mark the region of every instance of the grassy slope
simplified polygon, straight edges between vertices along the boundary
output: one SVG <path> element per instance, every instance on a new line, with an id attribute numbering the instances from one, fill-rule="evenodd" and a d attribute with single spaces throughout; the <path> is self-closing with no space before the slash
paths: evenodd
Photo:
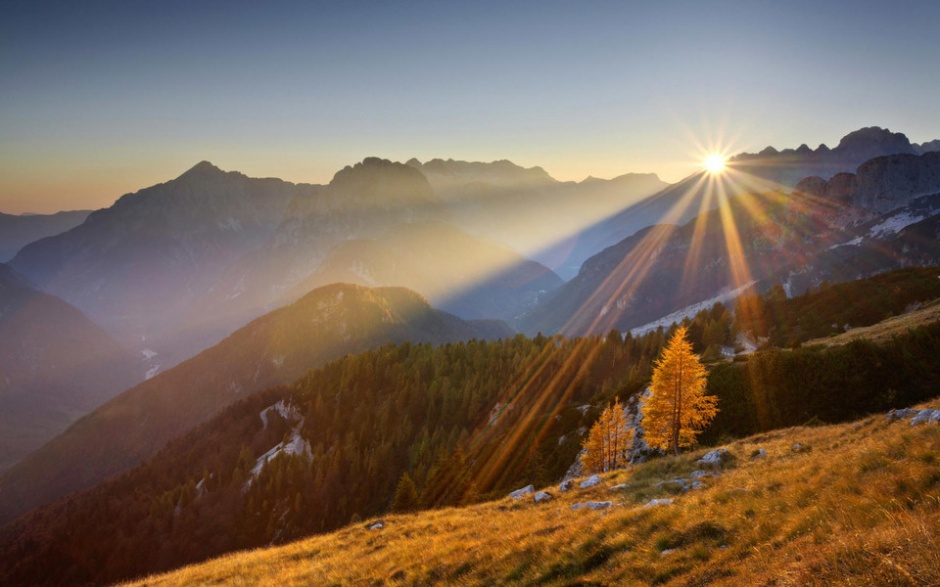
<path id="1" fill-rule="evenodd" d="M 885 342 L 894 336 L 901 335 L 914 328 L 935 322 L 940 320 L 940 300 L 935 300 L 923 307 L 894 317 L 889 318 L 871 326 L 854 328 L 844 333 L 832 337 L 815 339 L 804 344 L 819 344 L 829 346 L 847 344 L 855 340 L 869 340 L 875 343 Z"/>
<path id="2" fill-rule="evenodd" d="M 706 487 L 674 495 L 675 504 L 650 508 L 642 507 L 650 498 L 670 496 L 669 487 L 655 487 L 657 482 L 680 476 L 688 478 L 703 450 L 676 458 L 667 457 L 605 476 L 601 486 L 562 494 L 550 487 L 557 499 L 547 504 L 504 499 L 476 506 L 386 517 L 386 529 L 370 531 L 365 523 L 277 548 L 235 554 L 136 583 L 151 586 L 204 584 L 265 585 L 423 585 L 427 584 L 486 585 L 656 584 L 675 585 L 936 585 L 940 577 L 940 426 L 911 427 L 906 421 L 889 422 L 880 414 L 854 423 L 810 428 L 791 428 L 736 441 L 726 446 L 736 458 L 719 477 L 705 479 Z M 617 505 L 605 511 L 571 511 L 570 504 L 588 500 L 612 500 Z M 749 458 L 758 447 L 770 453 L 764 459 Z M 628 489 L 610 493 L 608 486 L 628 482 Z M 920 407 L 940 408 L 940 399 Z M 793 451 L 794 442 L 803 445 L 804 451 Z"/>

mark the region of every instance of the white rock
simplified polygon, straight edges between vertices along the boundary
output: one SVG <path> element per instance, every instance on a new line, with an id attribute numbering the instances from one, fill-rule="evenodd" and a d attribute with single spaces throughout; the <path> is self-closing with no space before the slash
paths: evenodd
<path id="1" fill-rule="evenodd" d="M 379 530 L 383 529 L 385 525 L 383 521 L 377 521 L 368 527 L 369 531 Z"/>
<path id="2" fill-rule="evenodd" d="M 595 486 L 601 483 L 601 478 L 597 475 L 593 475 L 586 480 L 579 483 L 579 487 L 583 489 Z"/>
<path id="3" fill-rule="evenodd" d="M 538 503 L 550 501 L 554 498 L 550 493 L 544 491 L 540 491 L 534 494 L 534 499 L 535 503 Z"/>
<path id="4" fill-rule="evenodd" d="M 731 459 L 731 456 L 728 450 L 724 448 L 720 448 L 707 452 L 698 462 L 709 465 L 715 466 L 719 466 Z"/>
<path id="5" fill-rule="evenodd" d="M 533 484 L 516 490 L 510 493 L 509 496 L 514 499 L 518 499 L 526 495 L 531 494 L 535 492 Z"/>
<path id="6" fill-rule="evenodd" d="M 562 482 L 559 486 L 559 492 L 566 492 L 572 489 L 574 484 L 573 480 L 569 479 Z"/>
<path id="7" fill-rule="evenodd" d="M 710 472 L 702 470 L 696 470 L 691 473 L 691 479 L 694 480 L 702 479 L 702 478 L 714 476 L 714 474 Z"/>
<path id="8" fill-rule="evenodd" d="M 762 448 L 760 448 L 750 457 L 753 459 L 761 459 L 765 458 L 768 454 L 766 450 Z"/>
<path id="9" fill-rule="evenodd" d="M 654 507 L 664 505 L 671 505 L 673 502 L 673 500 L 669 498 L 662 498 L 658 499 L 654 499 L 646 503 L 644 507 Z"/>
<path id="10" fill-rule="evenodd" d="M 610 487 L 607 491 L 619 491 L 627 489 L 629 485 L 625 483 L 621 483 Z"/>
<path id="11" fill-rule="evenodd" d="M 695 490 L 706 486 L 704 483 L 700 481 L 694 481 L 691 485 L 691 489 Z"/>

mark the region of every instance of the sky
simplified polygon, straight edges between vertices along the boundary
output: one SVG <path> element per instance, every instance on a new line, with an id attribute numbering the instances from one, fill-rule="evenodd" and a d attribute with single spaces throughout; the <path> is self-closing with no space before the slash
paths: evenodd
<path id="1" fill-rule="evenodd" d="M 395 160 L 445 158 L 482 161 L 507 159 L 524 166 L 541 166 L 558 180 L 611 177 L 630 172 L 652 172 L 673 183 L 698 169 L 705 150 L 758 151 L 764 147 L 833 146 L 848 132 L 866 126 L 882 126 L 919 142 L 940 138 L 940 65 L 935 44 L 940 24 L 940 2 L 924 1 L 606 1 L 388 2 L 346 0 L 333 2 L 143 1 L 2 1 L 0 35 L 0 212 L 18 213 L 106 207 L 123 194 L 174 178 L 201 160 L 258 177 L 278 177 L 295 182 L 327 183 L 338 169 L 372 155 Z"/>

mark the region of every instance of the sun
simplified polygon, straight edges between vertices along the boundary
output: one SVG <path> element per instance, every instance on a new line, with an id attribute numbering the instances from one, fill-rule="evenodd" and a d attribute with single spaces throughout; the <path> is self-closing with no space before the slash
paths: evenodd
<path id="1" fill-rule="evenodd" d="M 719 154 L 715 153 L 707 156 L 704 160 L 704 166 L 707 172 L 711 174 L 721 174 L 726 168 L 726 158 Z"/>

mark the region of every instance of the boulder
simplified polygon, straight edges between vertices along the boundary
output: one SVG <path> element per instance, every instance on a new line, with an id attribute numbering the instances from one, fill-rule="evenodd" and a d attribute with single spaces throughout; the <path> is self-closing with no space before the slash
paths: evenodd
<path id="1" fill-rule="evenodd" d="M 665 505 L 671 505 L 673 502 L 673 500 L 669 498 L 662 498 L 658 499 L 654 499 L 646 503 L 644 507 L 653 507 Z"/>
<path id="2" fill-rule="evenodd" d="M 578 510 L 586 508 L 596 510 L 606 509 L 612 507 L 613 503 L 609 501 L 590 501 L 583 503 L 577 503 L 572 505 L 571 508 L 573 510 Z"/>
<path id="3" fill-rule="evenodd" d="M 559 491 L 564 493 L 572 489 L 574 484 L 573 480 L 569 479 L 563 481 L 559 486 Z"/>
<path id="4" fill-rule="evenodd" d="M 889 421 L 901 420 L 915 417 L 918 413 L 918 411 L 913 409 L 905 408 L 907 409 L 892 409 L 887 413 L 886 418 Z"/>
<path id="5" fill-rule="evenodd" d="M 731 454 L 726 448 L 720 448 L 708 452 L 700 459 L 696 462 L 712 466 L 720 466 L 731 460 Z"/>
<path id="6" fill-rule="evenodd" d="M 625 483 L 621 483 L 610 487 L 607 491 L 621 491 L 626 489 L 630 486 L 629 485 Z"/>
<path id="7" fill-rule="evenodd" d="M 579 488 L 583 489 L 595 486 L 601 483 L 601 478 L 597 475 L 593 475 L 587 479 L 579 484 Z"/>
<path id="8" fill-rule="evenodd" d="M 515 490 L 508 495 L 513 499 L 518 499 L 526 495 L 531 494 L 535 492 L 533 484 L 528 486 Z"/>
<path id="9" fill-rule="evenodd" d="M 920 410 L 910 421 L 910 425 L 913 426 L 930 423 L 931 422 L 937 422 L 940 418 L 940 410 L 924 409 L 926 410 Z"/>
<path id="10" fill-rule="evenodd" d="M 706 477 L 715 476 L 713 473 L 707 471 L 701 470 L 696 470 L 691 473 L 691 480 L 698 480 Z"/>
<path id="11" fill-rule="evenodd" d="M 553 495 L 547 492 L 543 491 L 538 491 L 540 492 L 535 493 L 534 498 L 535 503 L 540 503 L 550 501 L 553 499 Z"/>
<path id="12" fill-rule="evenodd" d="M 759 448 L 751 454 L 750 458 L 753 460 L 764 459 L 768 454 L 766 450 L 762 448 Z"/>
<path id="13" fill-rule="evenodd" d="M 383 529 L 385 525 L 385 521 L 380 520 L 371 524 L 367 527 L 369 531 L 379 530 Z"/>
<path id="14" fill-rule="evenodd" d="M 704 483 L 700 481 L 693 481 L 690 488 L 694 490 L 699 489 L 706 486 Z"/>

